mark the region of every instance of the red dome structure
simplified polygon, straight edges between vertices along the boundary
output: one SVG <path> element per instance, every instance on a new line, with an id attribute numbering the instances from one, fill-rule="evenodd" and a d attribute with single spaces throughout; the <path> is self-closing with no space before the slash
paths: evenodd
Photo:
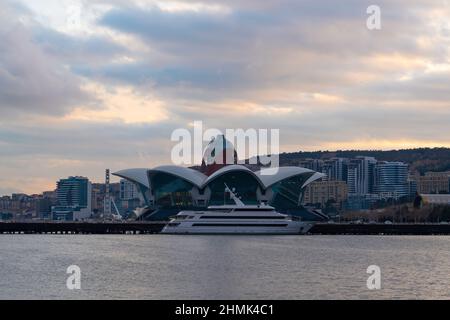
<path id="1" fill-rule="evenodd" d="M 226 139 L 224 135 L 218 135 L 211 140 L 206 147 L 203 153 L 201 168 L 201 172 L 208 176 L 212 175 L 215 172 L 224 167 L 228 165 L 237 164 L 238 159 L 236 150 L 231 142 Z"/>

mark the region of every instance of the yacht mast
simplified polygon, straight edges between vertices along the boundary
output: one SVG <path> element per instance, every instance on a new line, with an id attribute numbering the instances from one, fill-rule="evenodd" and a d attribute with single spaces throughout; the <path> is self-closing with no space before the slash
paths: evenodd
<path id="1" fill-rule="evenodd" d="M 230 194 L 231 199 L 234 200 L 235 204 L 238 206 L 245 206 L 245 205 L 235 194 L 227 185 L 228 184 L 224 183 L 225 187 L 225 191 L 223 192 L 229 192 Z"/>

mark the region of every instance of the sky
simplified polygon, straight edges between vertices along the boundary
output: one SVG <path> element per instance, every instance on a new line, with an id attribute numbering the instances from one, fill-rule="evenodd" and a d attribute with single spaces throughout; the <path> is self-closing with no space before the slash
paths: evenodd
<path id="1" fill-rule="evenodd" d="M 397 149 L 401 148 L 450 146 L 450 0 L 398 0 L 384 1 L 346 0 L 337 2 L 320 0 L 211 0 L 207 1 L 97 0 L 1 0 L 0 5 L 0 195 L 15 192 L 35 193 L 54 189 L 56 180 L 71 175 L 84 175 L 95 181 L 103 181 L 105 168 L 115 170 L 169 164 L 172 146 L 171 133 L 178 128 L 191 128 L 194 121 L 202 120 L 205 128 L 264 128 L 280 130 L 280 151 L 356 149 Z M 381 30 L 369 30 L 366 25 L 368 5 L 377 4 L 381 10 Z"/>

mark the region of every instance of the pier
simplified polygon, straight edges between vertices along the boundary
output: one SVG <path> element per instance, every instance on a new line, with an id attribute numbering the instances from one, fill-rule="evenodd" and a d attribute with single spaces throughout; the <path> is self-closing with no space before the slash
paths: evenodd
<path id="1" fill-rule="evenodd" d="M 160 222 L 156 221 L 154 222 L 73 222 L 4 222 L 0 223 L 0 234 L 150 234 L 159 233 L 167 222 Z"/>
<path id="2" fill-rule="evenodd" d="M 137 222 L 52 222 L 0 222 L 0 234 L 155 234 L 161 231 L 167 222 L 161 221 Z M 385 224 L 325 223 L 317 223 L 308 233 L 315 235 L 450 235 L 450 224 L 427 223 L 417 224 L 413 223 Z"/>

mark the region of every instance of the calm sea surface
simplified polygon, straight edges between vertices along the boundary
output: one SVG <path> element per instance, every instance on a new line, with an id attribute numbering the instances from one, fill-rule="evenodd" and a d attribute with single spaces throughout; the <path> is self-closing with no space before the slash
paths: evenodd
<path id="1" fill-rule="evenodd" d="M 151 235 L 0 235 L 0 299 L 221 299 L 450 299 L 450 237 L 440 236 L 197 236 Z M 381 269 L 382 277 L 381 290 L 369 291 L 366 286 L 367 275 L 366 270 L 369 265 L 378 265 Z M 81 269 L 81 290 L 68 290 L 66 286 L 66 270 L 69 265 L 78 265 Z"/>

